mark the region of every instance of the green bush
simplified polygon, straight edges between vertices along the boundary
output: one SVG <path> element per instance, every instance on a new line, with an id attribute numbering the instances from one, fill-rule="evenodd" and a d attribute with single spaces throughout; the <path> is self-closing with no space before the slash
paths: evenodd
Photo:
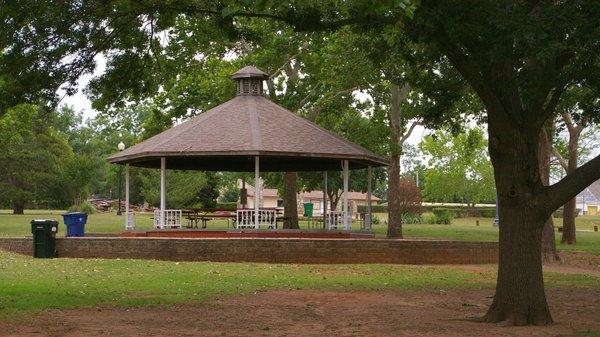
<path id="1" fill-rule="evenodd" d="M 425 216 L 425 218 L 423 220 L 424 223 L 429 224 L 437 224 L 437 217 L 433 214 L 432 214 Z"/>
<path id="2" fill-rule="evenodd" d="M 373 224 L 377 225 L 381 223 L 381 222 L 380 218 L 375 215 L 373 215 L 372 218 L 372 224 Z"/>
<path id="3" fill-rule="evenodd" d="M 454 218 L 464 218 L 468 217 L 485 218 L 491 218 L 495 217 L 495 212 L 496 212 L 495 208 L 491 207 L 487 207 L 483 208 L 479 207 L 475 208 L 465 207 L 437 207 L 428 206 L 424 207 L 427 211 L 433 212 L 434 209 L 445 209 L 453 211 Z"/>
<path id="4" fill-rule="evenodd" d="M 405 214 L 401 217 L 403 225 L 404 224 L 419 224 L 423 223 L 423 219 L 422 219 L 421 215 L 415 214 Z"/>
<path id="5" fill-rule="evenodd" d="M 74 205 L 70 207 L 67 211 L 70 213 L 71 212 L 82 212 L 88 214 L 92 214 L 96 212 L 96 210 L 94 206 L 90 203 L 88 201 L 84 201 L 81 205 Z"/>
<path id="6" fill-rule="evenodd" d="M 223 202 L 221 203 L 217 203 L 216 207 L 214 208 L 221 210 L 235 211 L 237 208 L 237 202 Z"/>
<path id="7" fill-rule="evenodd" d="M 483 209 L 478 209 L 479 215 L 474 217 L 481 217 L 490 218 L 494 218 L 496 214 L 496 209 L 494 208 L 487 208 Z"/>
<path id="8" fill-rule="evenodd" d="M 433 213 L 436 218 L 436 224 L 450 224 L 454 218 L 454 212 L 452 209 L 442 208 L 434 208 L 432 211 Z"/>

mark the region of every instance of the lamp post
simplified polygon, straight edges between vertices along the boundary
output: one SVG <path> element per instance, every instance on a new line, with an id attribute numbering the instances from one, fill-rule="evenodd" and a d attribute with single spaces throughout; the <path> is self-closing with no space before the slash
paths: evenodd
<path id="1" fill-rule="evenodd" d="M 121 183 L 122 177 L 122 165 L 119 165 L 118 180 L 118 207 L 117 214 L 118 216 L 122 215 L 121 208 L 121 197 L 122 191 L 121 192 L 122 185 L 122 181 Z M 125 148 L 125 144 L 121 141 L 118 145 L 118 150 L 122 152 Z"/>

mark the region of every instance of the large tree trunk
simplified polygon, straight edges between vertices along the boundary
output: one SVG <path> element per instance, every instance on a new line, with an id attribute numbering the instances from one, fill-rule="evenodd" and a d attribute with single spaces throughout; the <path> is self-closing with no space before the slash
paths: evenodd
<path id="1" fill-rule="evenodd" d="M 551 122 L 548 130 L 544 129 L 540 134 L 539 148 L 540 150 L 539 158 L 540 170 L 540 176 L 542 183 L 547 187 L 550 183 L 550 160 L 552 156 L 552 139 L 549 135 L 554 126 Z M 542 257 L 544 261 L 554 261 L 559 260 L 556 249 L 556 244 L 554 232 L 554 224 L 552 216 L 549 216 L 544 226 L 542 233 Z"/>
<path id="2" fill-rule="evenodd" d="M 563 231 L 561 241 L 562 243 L 571 244 L 576 244 L 576 227 L 575 223 L 576 211 L 576 198 L 573 198 L 564 205 L 563 212 Z M 573 173 L 577 168 L 578 154 L 578 150 L 577 148 L 579 140 L 579 134 L 571 132 L 569 138 L 569 143 L 568 148 L 569 152 L 567 172 L 567 175 Z"/>
<path id="3" fill-rule="evenodd" d="M 402 238 L 402 226 L 400 208 L 400 164 L 399 166 L 400 158 L 399 154 L 392 154 L 388 168 L 388 223 L 387 238 Z"/>
<path id="4" fill-rule="evenodd" d="M 495 114 L 489 114 L 489 150 L 493 165 L 498 195 L 500 223 L 499 232 L 499 258 L 497 284 L 493 302 L 483 320 L 489 322 L 503 322 L 508 325 L 524 325 L 531 324 L 540 325 L 552 323 L 552 319 L 546 300 L 542 271 L 542 258 L 541 253 L 542 231 L 550 213 L 542 202 L 541 192 L 543 187 L 540 177 L 538 152 L 540 128 L 527 128 L 515 124 Z"/>
<path id="5" fill-rule="evenodd" d="M 13 201 L 12 204 L 13 215 L 23 215 L 24 213 L 24 211 L 25 203 L 20 201 Z"/>
<path id="6" fill-rule="evenodd" d="M 562 234 L 561 243 L 572 244 L 576 244 L 576 227 L 575 223 L 576 207 L 576 199 L 574 198 L 567 202 L 564 206 L 563 215 L 563 230 Z"/>
<path id="7" fill-rule="evenodd" d="M 408 95 L 411 89 L 410 85 L 405 83 L 402 87 L 392 83 L 390 86 L 390 106 L 388 118 L 388 127 L 390 131 L 390 163 L 388 167 L 388 223 L 387 238 L 402 238 L 402 223 L 400 209 L 400 160 L 404 141 L 410 134 L 416 124 L 412 125 L 404 138 L 402 133 L 405 128 L 401 105 Z"/>
<path id="8" fill-rule="evenodd" d="M 284 216 L 283 229 L 299 229 L 298 217 L 297 202 L 297 196 L 296 189 L 298 176 L 296 172 L 285 172 L 283 176 L 284 186 L 284 194 L 283 198 L 284 202 Z"/>
<path id="9" fill-rule="evenodd" d="M 539 217 L 532 215 L 533 211 L 532 207 L 513 203 L 512 197 L 504 195 L 499 197 L 500 205 L 500 249 L 497 284 L 493 302 L 483 319 L 488 322 L 504 322 L 508 325 L 526 325 L 530 324 L 541 325 L 552 323 L 552 319 L 546 299 L 543 280 L 541 258 L 541 236 L 544 223 Z"/>

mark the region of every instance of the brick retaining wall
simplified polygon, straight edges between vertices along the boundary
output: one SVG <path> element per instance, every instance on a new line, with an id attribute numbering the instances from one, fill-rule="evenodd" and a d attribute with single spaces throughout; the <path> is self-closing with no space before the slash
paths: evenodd
<path id="1" fill-rule="evenodd" d="M 59 257 L 79 258 L 118 258 L 151 259 L 182 261 L 258 262 L 279 263 L 319 263 L 327 264 L 360 263 L 423 264 L 479 264 L 496 263 L 498 258 L 498 244 L 494 242 L 484 242 L 408 240 L 360 239 L 195 239 L 169 238 L 143 238 L 85 237 L 83 238 L 57 238 L 57 248 Z M 0 238 L 0 249 L 30 255 L 32 250 L 32 238 Z"/>

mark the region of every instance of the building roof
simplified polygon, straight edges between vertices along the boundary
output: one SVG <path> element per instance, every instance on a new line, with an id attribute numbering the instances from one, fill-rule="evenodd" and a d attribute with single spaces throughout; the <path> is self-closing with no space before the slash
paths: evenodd
<path id="1" fill-rule="evenodd" d="M 278 189 L 265 188 L 261 190 L 261 197 L 275 197 L 279 198 Z M 247 190 L 247 194 L 250 198 L 254 196 L 254 188 L 248 185 L 246 185 Z"/>
<path id="2" fill-rule="evenodd" d="M 341 170 L 341 160 L 348 159 L 350 169 L 366 168 L 368 166 L 384 166 L 388 164 L 386 159 L 327 130 L 301 117 L 260 95 L 239 95 L 230 100 L 189 120 L 113 155 L 107 159 L 112 163 L 129 164 L 133 166 L 160 168 L 160 157 L 166 157 L 167 168 L 197 170 L 250 172 L 254 171 L 254 157 L 259 156 L 260 171 L 310 171 Z M 260 75 L 260 70 L 253 67 L 244 67 L 232 76 L 248 74 Z"/>
<path id="3" fill-rule="evenodd" d="M 585 202 L 587 204 L 600 204 L 600 180 L 598 180 L 579 193 L 577 197 L 577 203 L 581 204 Z"/>

